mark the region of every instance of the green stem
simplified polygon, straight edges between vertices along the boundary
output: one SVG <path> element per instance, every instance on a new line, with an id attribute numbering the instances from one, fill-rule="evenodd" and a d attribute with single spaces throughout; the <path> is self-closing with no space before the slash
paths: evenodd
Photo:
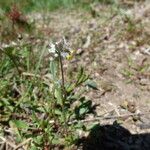
<path id="1" fill-rule="evenodd" d="M 64 71 L 63 67 L 63 63 L 60 51 L 59 53 L 59 57 L 60 67 L 62 82 L 62 86 L 61 84 L 63 93 L 62 96 L 62 107 L 64 120 L 65 126 L 65 133 L 67 133 L 67 121 L 65 113 L 65 104 L 66 96 L 65 83 Z"/>
<path id="2" fill-rule="evenodd" d="M 61 75 L 62 81 L 62 85 L 63 95 L 64 93 L 63 97 L 64 101 L 66 99 L 66 95 L 65 86 L 65 80 L 64 75 L 63 64 L 61 56 L 60 58 L 60 63 Z"/>

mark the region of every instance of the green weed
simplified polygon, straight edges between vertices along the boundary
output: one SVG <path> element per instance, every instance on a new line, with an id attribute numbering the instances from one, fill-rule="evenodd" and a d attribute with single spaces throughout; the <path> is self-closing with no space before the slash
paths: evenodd
<path id="1" fill-rule="evenodd" d="M 75 73 L 73 81 L 68 81 L 66 72 L 64 70 L 64 59 L 69 59 L 73 58 L 69 55 L 74 55 L 71 49 L 67 49 L 66 41 L 62 42 L 64 43 L 53 44 L 53 49 L 49 49 L 49 52 L 53 55 L 53 59 L 48 60 L 48 62 L 44 62 L 44 55 L 46 52 L 48 46 L 44 45 L 40 53 L 36 53 L 32 51 L 32 46 L 28 46 L 26 45 L 9 47 L 1 49 L 1 58 L 0 67 L 1 65 L 0 74 L 0 113 L 1 121 L 0 119 L 1 132 L 2 136 L 6 134 L 4 128 L 7 127 L 13 130 L 15 141 L 17 143 L 23 142 L 25 140 L 29 140 L 28 145 L 30 149 L 44 149 L 42 148 L 52 149 L 55 147 L 62 148 L 70 146 L 74 144 L 78 141 L 79 137 L 77 130 L 87 130 L 82 121 L 90 113 L 94 113 L 94 108 L 91 101 L 86 99 L 86 98 L 83 94 L 86 92 L 84 86 L 87 86 L 96 88 L 95 84 L 90 80 L 88 75 L 87 75 L 82 67 L 79 68 L 77 73 Z M 47 71 L 45 72 L 46 67 Z"/>

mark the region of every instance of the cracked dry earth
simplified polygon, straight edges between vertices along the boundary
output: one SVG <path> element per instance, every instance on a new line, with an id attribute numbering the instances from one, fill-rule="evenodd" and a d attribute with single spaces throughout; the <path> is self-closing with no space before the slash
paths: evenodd
<path id="1" fill-rule="evenodd" d="M 97 105 L 96 109 L 98 116 L 102 116 L 104 117 L 99 117 L 101 125 L 110 125 L 115 122 L 119 123 L 132 134 L 136 135 L 144 133 L 150 133 L 150 2 L 135 3 L 132 7 L 122 6 L 118 9 L 107 5 L 95 5 L 90 12 L 78 10 L 72 10 L 71 12 L 67 10 L 60 10 L 44 16 L 48 18 L 42 27 L 42 31 L 46 38 L 53 37 L 58 38 L 65 36 L 72 44 L 74 48 L 80 49 L 76 57 L 72 62 L 73 66 L 82 64 L 90 75 L 92 79 L 96 82 L 98 90 L 90 90 L 87 96 Z M 36 20 L 37 24 L 37 28 L 41 29 L 40 21 L 43 22 L 42 17 L 39 15 Z M 92 15 L 93 10 L 97 15 Z M 75 70 L 75 67 L 70 68 Z"/>

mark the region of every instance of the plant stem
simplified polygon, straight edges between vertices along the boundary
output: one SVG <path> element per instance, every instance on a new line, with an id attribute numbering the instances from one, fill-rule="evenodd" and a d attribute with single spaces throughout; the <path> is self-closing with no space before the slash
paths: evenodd
<path id="1" fill-rule="evenodd" d="M 64 72 L 62 59 L 60 54 L 59 60 L 60 62 L 60 68 L 62 81 L 62 86 L 63 94 L 64 94 L 63 98 L 66 99 L 66 94 L 65 85 L 65 81 Z"/>
<path id="2" fill-rule="evenodd" d="M 62 85 L 62 92 L 63 90 L 62 95 L 62 108 L 64 120 L 65 128 L 65 133 L 67 133 L 67 122 L 65 112 L 65 104 L 66 96 L 65 83 L 64 71 L 63 67 L 63 63 L 60 51 L 59 52 L 59 57 L 60 67 L 62 82 L 61 87 Z"/>

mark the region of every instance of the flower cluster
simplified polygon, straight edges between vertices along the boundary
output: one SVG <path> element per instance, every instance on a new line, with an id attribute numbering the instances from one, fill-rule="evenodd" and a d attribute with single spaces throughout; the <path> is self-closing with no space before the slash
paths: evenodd
<path id="1" fill-rule="evenodd" d="M 49 50 L 48 48 L 49 53 L 54 57 L 52 58 L 58 58 L 60 56 L 65 59 L 70 60 L 72 59 L 75 52 L 75 50 L 73 50 L 70 48 L 70 44 L 68 43 L 67 42 L 65 38 L 63 36 L 63 39 L 58 42 L 49 44 Z"/>

